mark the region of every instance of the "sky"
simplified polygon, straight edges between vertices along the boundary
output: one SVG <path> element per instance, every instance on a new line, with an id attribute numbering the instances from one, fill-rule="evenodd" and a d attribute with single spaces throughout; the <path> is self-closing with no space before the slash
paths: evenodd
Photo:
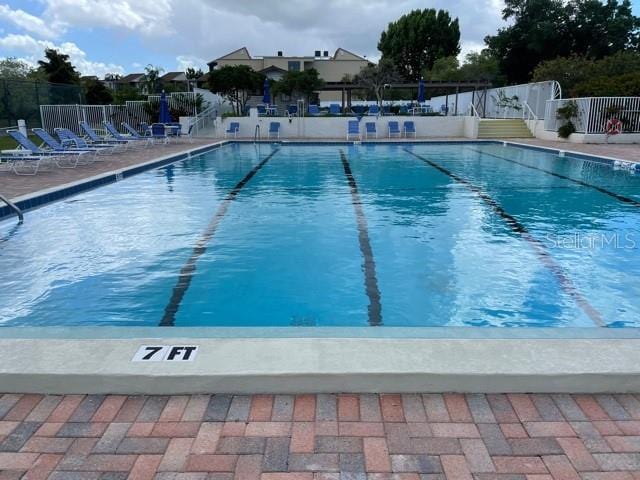
<path id="1" fill-rule="evenodd" d="M 280 49 L 287 55 L 312 55 L 318 49 L 332 52 L 341 47 L 376 61 L 379 57 L 377 41 L 389 22 L 416 8 L 444 8 L 460 20 L 462 55 L 482 48 L 484 35 L 493 33 L 504 24 L 501 18 L 502 0 L 0 0 L 0 58 L 10 56 L 19 58 L 33 64 L 41 58 L 45 48 L 55 48 L 69 55 L 74 64 L 83 75 L 123 74 L 142 71 L 147 64 L 162 67 L 164 71 L 184 71 L 186 67 L 206 68 L 206 62 L 244 46 L 255 56 L 273 55 Z M 634 12 L 640 15 L 640 0 L 632 0 Z"/>

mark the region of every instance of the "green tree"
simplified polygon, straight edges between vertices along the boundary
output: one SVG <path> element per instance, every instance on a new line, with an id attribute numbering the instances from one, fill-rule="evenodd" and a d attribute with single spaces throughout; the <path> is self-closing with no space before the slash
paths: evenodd
<path id="1" fill-rule="evenodd" d="M 376 97 L 378 105 L 382 108 L 383 92 L 385 84 L 390 84 L 399 81 L 401 78 L 394 65 L 389 59 L 384 58 L 376 65 L 370 64 L 362 68 L 355 78 L 355 83 L 365 85 L 369 91 Z"/>
<path id="2" fill-rule="evenodd" d="M 559 82 L 565 95 L 577 84 L 587 79 L 593 74 L 595 61 L 584 57 L 574 55 L 569 57 L 560 57 L 542 62 L 536 67 L 533 73 L 532 80 L 537 82 L 540 81 L 555 80 Z"/>
<path id="3" fill-rule="evenodd" d="M 137 88 L 127 85 L 120 85 L 117 89 L 113 94 L 113 104 L 123 105 L 128 101 L 134 101 L 145 100 L 146 98 Z"/>
<path id="4" fill-rule="evenodd" d="M 292 97 L 303 98 L 309 104 L 311 98 L 316 91 L 324 86 L 324 81 L 320 79 L 317 70 L 311 68 L 303 71 L 289 71 L 285 73 L 281 79 L 273 83 L 272 89 L 274 94 L 284 94 Z"/>
<path id="5" fill-rule="evenodd" d="M 155 94 L 161 92 L 162 88 L 160 77 L 161 73 L 164 71 L 161 67 L 153 66 L 152 64 L 148 64 L 145 68 L 145 72 L 144 76 L 142 80 L 143 88 L 147 94 Z"/>
<path id="6" fill-rule="evenodd" d="M 9 57 L 0 59 L 0 79 L 25 80 L 32 79 L 35 75 L 35 69 L 25 62 L 14 57 Z"/>
<path id="7" fill-rule="evenodd" d="M 464 63 L 460 67 L 460 80 L 472 81 L 476 80 L 489 81 L 495 86 L 502 86 L 505 82 L 504 76 L 500 73 L 498 59 L 493 56 L 489 50 L 484 49 L 480 52 L 472 52 L 466 55 Z"/>
<path id="8" fill-rule="evenodd" d="M 80 84 L 80 75 L 70 61 L 69 56 L 54 49 L 45 49 L 45 60 L 38 61 L 40 71 L 48 82 L 63 84 Z"/>
<path id="9" fill-rule="evenodd" d="M 228 66 L 212 71 L 209 75 L 209 89 L 213 92 L 222 95 L 228 99 L 233 106 L 235 112 L 238 116 L 243 112 L 247 101 L 251 94 L 259 92 L 262 87 L 265 76 L 255 71 L 250 67 L 245 65 Z"/>
<path id="10" fill-rule="evenodd" d="M 437 59 L 434 63 L 431 69 L 424 70 L 424 75 L 425 80 L 436 81 L 456 81 L 460 80 L 460 65 L 456 56 L 448 56 Z"/>
<path id="11" fill-rule="evenodd" d="M 397 21 L 389 23 L 387 30 L 382 32 L 378 46 L 383 58 L 387 58 L 392 61 L 401 75 L 408 81 L 418 81 L 423 70 L 432 68 L 435 61 L 439 58 L 457 55 L 460 51 L 460 34 L 458 18 L 452 19 L 447 11 L 430 9 L 414 10 L 398 19 Z"/>
<path id="12" fill-rule="evenodd" d="M 83 81 L 86 103 L 92 105 L 104 105 L 111 104 L 114 99 L 111 92 L 103 83 L 98 80 L 92 79 Z"/>
<path id="13" fill-rule="evenodd" d="M 201 69 L 197 69 L 190 67 L 185 70 L 185 75 L 187 79 L 192 80 L 196 80 L 202 76 L 203 76 L 203 72 Z"/>

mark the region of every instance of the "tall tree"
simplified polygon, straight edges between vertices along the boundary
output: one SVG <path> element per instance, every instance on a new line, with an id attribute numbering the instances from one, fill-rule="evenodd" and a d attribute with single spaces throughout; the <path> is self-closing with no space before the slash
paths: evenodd
<path id="1" fill-rule="evenodd" d="M 30 65 L 25 62 L 14 57 L 9 57 L 0 59 L 0 79 L 25 80 L 32 79 L 34 75 L 35 69 Z"/>
<path id="2" fill-rule="evenodd" d="M 63 84 L 79 84 L 80 76 L 70 61 L 69 56 L 54 49 L 45 49 L 45 60 L 38 61 L 40 71 L 49 82 Z"/>
<path id="3" fill-rule="evenodd" d="M 209 75 L 209 87 L 212 92 L 220 94 L 224 96 L 230 101 L 233 106 L 235 112 L 238 116 L 243 112 L 248 98 L 251 94 L 259 92 L 262 87 L 265 77 L 248 66 L 244 65 L 237 65 L 235 66 L 225 66 L 219 69 L 212 71 Z"/>
<path id="4" fill-rule="evenodd" d="M 287 71 L 280 80 L 274 82 L 272 90 L 275 95 L 284 94 L 295 97 L 302 98 L 308 103 L 315 92 L 324 85 L 324 81 L 320 78 L 316 69 L 311 68 L 303 71 Z"/>
<path id="5" fill-rule="evenodd" d="M 383 58 L 391 60 L 399 72 L 407 81 L 418 81 L 423 70 L 432 68 L 435 61 L 439 58 L 457 55 L 460 51 L 460 34 L 458 18 L 452 19 L 447 11 L 430 9 L 414 10 L 398 19 L 397 21 L 389 23 L 387 30 L 382 32 L 378 46 Z"/>
<path id="6" fill-rule="evenodd" d="M 86 101 L 88 105 L 105 105 L 113 103 L 113 96 L 111 92 L 101 81 L 93 79 L 86 79 L 83 83 Z"/>
<path id="7" fill-rule="evenodd" d="M 384 58 L 376 65 L 370 64 L 362 68 L 356 77 L 355 82 L 366 86 L 375 96 L 379 105 L 382 107 L 383 94 L 384 86 L 400 80 L 400 76 L 397 71 L 394 64 L 388 59 Z"/>
<path id="8" fill-rule="evenodd" d="M 161 67 L 153 66 L 152 64 L 148 64 L 145 68 L 145 72 L 143 82 L 143 87 L 148 94 L 160 93 L 162 87 L 160 77 L 161 73 L 164 71 Z"/>

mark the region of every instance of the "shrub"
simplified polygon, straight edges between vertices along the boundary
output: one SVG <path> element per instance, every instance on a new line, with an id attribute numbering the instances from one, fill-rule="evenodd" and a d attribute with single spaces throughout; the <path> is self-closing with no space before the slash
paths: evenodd
<path id="1" fill-rule="evenodd" d="M 575 133 L 576 129 L 575 125 L 571 121 L 567 121 L 565 124 L 561 125 L 558 129 L 558 135 L 562 138 L 567 138 L 573 133 Z"/>

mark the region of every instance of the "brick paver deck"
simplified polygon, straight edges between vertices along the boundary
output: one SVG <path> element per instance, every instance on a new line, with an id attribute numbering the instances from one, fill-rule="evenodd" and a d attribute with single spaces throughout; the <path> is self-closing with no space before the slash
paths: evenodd
<path id="1" fill-rule="evenodd" d="M 582 479 L 587 480 L 640 480 L 640 395 L 569 395 L 481 394 L 291 395 L 98 396 L 94 395 L 47 396 L 7 394 L 0 396 L 0 479 L 30 479 L 71 480 L 75 479 L 236 480 L 433 480 L 445 479 L 508 480 Z"/>

